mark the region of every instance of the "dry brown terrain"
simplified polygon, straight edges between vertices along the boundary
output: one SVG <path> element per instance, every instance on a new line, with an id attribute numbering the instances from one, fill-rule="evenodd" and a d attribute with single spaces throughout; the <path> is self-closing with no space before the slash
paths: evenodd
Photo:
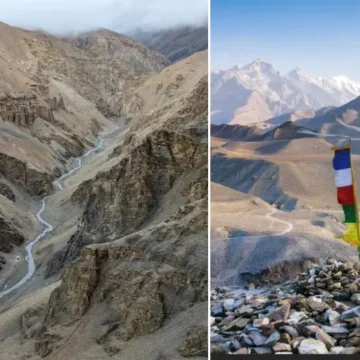
<path id="1" fill-rule="evenodd" d="M 0 299 L 0 359 L 46 358 L 51 359 L 144 359 L 180 359 L 190 356 L 197 360 L 207 355 L 207 59 L 207 52 L 197 53 L 171 66 L 162 56 L 124 36 L 105 30 L 84 34 L 75 38 L 56 38 L 50 35 L 16 29 L 1 23 L 0 48 L 0 75 L 5 79 L 0 100 L 0 160 L 12 171 L 2 172 L 0 191 L 0 214 L 6 222 L 0 233 L 12 231 L 12 241 L 3 257 L 7 260 L 0 273 L 0 294 L 19 282 L 27 272 L 24 248 L 42 229 L 35 216 L 41 205 L 41 197 L 47 194 L 46 207 L 41 218 L 55 228 L 35 245 L 32 252 L 36 267 L 34 275 L 23 285 Z M 80 161 L 80 168 L 61 182 L 62 190 L 55 180 L 77 167 Z M 83 157 L 101 140 L 99 149 L 89 156 Z M 14 76 L 5 78 L 11 69 Z"/>
<path id="2" fill-rule="evenodd" d="M 332 162 L 333 153 L 330 149 L 332 145 L 324 140 L 312 139 L 280 140 L 257 142 L 226 142 L 212 137 L 212 181 L 216 183 L 212 185 L 211 200 L 212 266 L 212 283 L 239 284 L 249 278 L 249 274 L 264 273 L 273 267 L 275 275 L 288 278 L 302 267 L 304 261 L 336 257 L 344 260 L 349 259 L 355 260 L 356 250 L 340 240 L 335 239 L 335 235 L 341 234 L 344 230 L 342 209 L 337 203 Z M 352 155 L 357 178 L 360 179 L 359 155 Z M 278 275 L 276 268 L 285 264 L 289 263 L 288 271 Z"/>

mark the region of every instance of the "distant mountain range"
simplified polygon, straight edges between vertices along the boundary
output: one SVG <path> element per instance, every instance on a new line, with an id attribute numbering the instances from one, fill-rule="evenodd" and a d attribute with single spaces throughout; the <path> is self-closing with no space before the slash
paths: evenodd
<path id="1" fill-rule="evenodd" d="M 317 115 L 315 111 L 321 109 L 326 112 L 329 108 L 343 105 L 360 95 L 360 82 L 353 81 L 343 76 L 339 76 L 330 78 L 314 77 L 304 74 L 298 67 L 283 76 L 270 64 L 258 59 L 250 64 L 243 67 L 235 66 L 226 71 L 218 70 L 213 70 L 211 76 L 211 111 L 213 124 L 223 124 L 221 123 L 248 125 L 255 124 L 259 127 L 265 128 L 280 124 L 264 121 L 286 114 L 292 113 L 297 119 L 309 116 L 308 111 L 313 112 L 313 116 Z"/>
<path id="2" fill-rule="evenodd" d="M 231 141 L 257 141 L 280 140 L 291 140 L 295 139 L 302 138 L 312 137 L 312 135 L 304 134 L 299 131 L 302 127 L 299 126 L 290 121 L 287 121 L 281 125 L 271 130 L 264 133 L 259 128 L 255 126 L 233 125 L 224 124 L 218 125 L 211 124 L 211 132 L 212 136 Z"/>
<path id="3" fill-rule="evenodd" d="M 208 47 L 208 27 L 206 26 L 197 27 L 187 26 L 178 27 L 156 32 L 151 32 L 137 31 L 130 35 L 136 40 L 152 49 L 157 51 L 170 60 L 170 61 L 175 62 L 187 57 L 196 52 L 206 50 Z"/>
<path id="4" fill-rule="evenodd" d="M 342 135 L 339 137 L 324 137 L 331 143 L 335 145 L 340 145 L 343 140 L 341 136 L 348 136 L 353 138 L 352 151 L 358 154 L 360 153 L 360 123 L 360 96 L 355 99 L 339 107 L 332 107 L 322 108 L 317 111 L 310 111 L 306 112 L 296 111 L 267 120 L 265 123 L 271 127 L 266 129 L 262 129 L 256 124 L 245 125 L 233 124 L 211 124 L 211 131 L 212 136 L 232 141 L 255 141 L 278 140 L 289 140 L 312 136 L 305 133 L 301 133 L 300 129 L 306 129 L 323 134 Z"/>

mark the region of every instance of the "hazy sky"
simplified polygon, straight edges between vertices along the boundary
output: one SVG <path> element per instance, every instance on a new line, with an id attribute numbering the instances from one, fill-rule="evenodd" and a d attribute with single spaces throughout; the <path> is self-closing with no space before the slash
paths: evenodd
<path id="1" fill-rule="evenodd" d="M 16 26 L 34 29 L 41 29 L 55 33 L 62 33 L 77 32 L 102 27 L 121 32 L 128 32 L 137 28 L 150 29 L 160 29 L 178 25 L 195 25 L 204 23 L 207 19 L 208 9 L 208 0 L 202 0 L 77 0 L 0 0 L 0 21 Z"/>
<path id="2" fill-rule="evenodd" d="M 282 74 L 297 66 L 310 75 L 326 76 L 345 75 L 355 80 L 360 80 L 360 0 L 243 0 L 239 1 L 225 0 L 211 0 L 211 64 L 212 68 L 226 69 L 236 64 L 243 65 L 251 62 L 259 57 L 264 61 L 272 63 Z"/>

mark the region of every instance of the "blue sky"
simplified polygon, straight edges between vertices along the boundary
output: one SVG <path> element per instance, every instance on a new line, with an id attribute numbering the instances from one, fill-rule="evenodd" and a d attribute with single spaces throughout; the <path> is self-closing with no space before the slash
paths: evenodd
<path id="1" fill-rule="evenodd" d="M 297 66 L 310 75 L 327 76 L 345 75 L 354 80 L 360 80 L 360 0 L 211 0 L 211 68 L 226 69 L 236 64 L 243 65 L 251 62 L 259 57 L 264 61 L 272 63 L 282 74 Z"/>

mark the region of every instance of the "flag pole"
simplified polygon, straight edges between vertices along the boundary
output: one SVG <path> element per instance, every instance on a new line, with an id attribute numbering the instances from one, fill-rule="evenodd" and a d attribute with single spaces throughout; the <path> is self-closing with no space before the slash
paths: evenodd
<path id="1" fill-rule="evenodd" d="M 356 183 L 355 174 L 352 163 L 351 156 L 351 138 L 349 139 L 350 153 L 350 164 L 351 172 L 353 187 L 355 207 L 356 223 L 357 235 L 358 243 L 357 247 L 359 262 L 360 260 L 360 243 L 359 245 L 360 238 L 359 219 L 358 203 L 357 198 L 357 194 Z"/>
<path id="2" fill-rule="evenodd" d="M 357 238 L 358 242 L 357 249 L 359 262 L 360 260 L 360 239 L 359 216 L 358 206 L 357 195 L 356 184 L 355 173 L 352 165 L 351 156 L 351 140 L 352 140 L 350 136 L 343 135 L 329 134 L 322 134 L 314 132 L 305 128 L 301 128 L 297 131 L 300 133 L 306 134 L 318 137 L 322 137 L 325 138 L 329 136 L 333 137 L 337 137 L 341 138 L 346 139 L 350 142 L 348 146 L 350 150 L 350 165 L 352 181 L 353 187 L 355 212 L 356 220 Z M 332 147 L 332 151 L 333 150 L 339 149 L 336 147 Z M 336 118 L 335 114 L 331 114 L 332 116 Z M 359 274 L 360 276 L 360 271 Z"/>
<path id="3" fill-rule="evenodd" d="M 359 263 L 360 261 L 360 237 L 359 218 L 359 214 L 357 196 L 356 181 L 355 174 L 352 163 L 351 158 L 351 142 L 352 138 L 350 136 L 331 134 L 322 134 L 314 132 L 305 128 L 300 128 L 297 132 L 320 137 L 321 137 L 325 138 L 329 136 L 333 137 L 337 137 L 341 138 L 346 139 L 350 142 L 348 146 L 350 151 L 350 165 L 351 173 L 353 188 L 354 201 L 356 225 L 357 233 L 357 239 L 358 243 L 357 247 L 358 257 Z M 331 114 L 332 116 L 336 118 L 335 114 Z M 334 147 L 331 149 L 334 150 L 338 148 Z M 358 274 L 359 276 L 359 280 L 360 278 L 360 270 Z"/>

